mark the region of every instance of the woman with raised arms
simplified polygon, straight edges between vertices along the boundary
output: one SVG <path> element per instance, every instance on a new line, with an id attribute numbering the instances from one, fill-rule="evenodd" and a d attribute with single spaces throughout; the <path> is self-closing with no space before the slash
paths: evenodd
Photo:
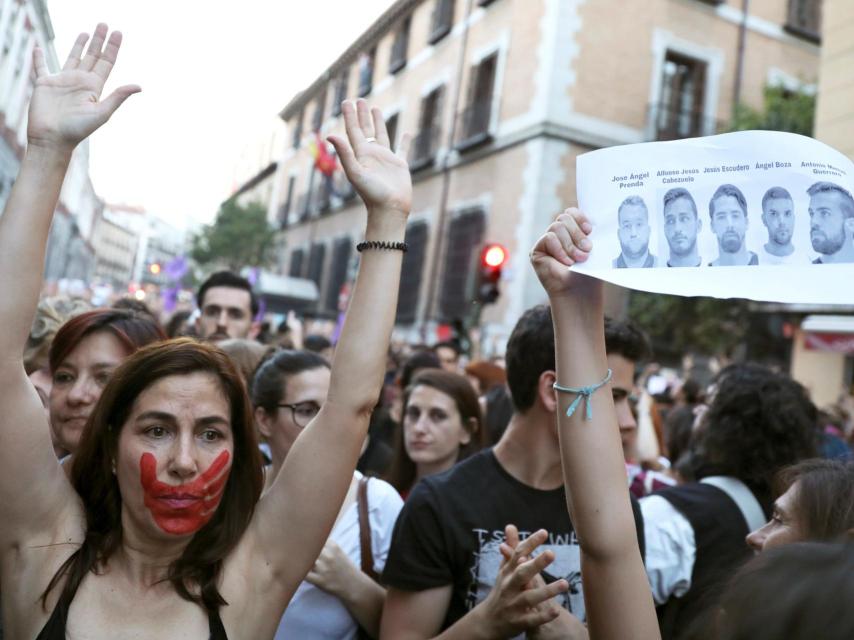
<path id="1" fill-rule="evenodd" d="M 40 50 L 33 54 L 37 78 L 29 113 L 28 148 L 0 224 L 0 283 L 6 295 L 0 309 L 0 438 L 0 578 L 5 634 L 15 638 L 224 638 L 253 640 L 272 637 L 286 605 L 322 549 L 349 486 L 382 381 L 396 302 L 402 251 L 366 249 L 333 365 L 328 400 L 299 438 L 270 490 L 261 498 L 261 467 L 248 399 L 235 368 L 218 348 L 185 340 L 150 345 L 123 361 L 111 378 L 85 428 L 68 482 L 56 459 L 41 402 L 25 374 L 22 354 L 39 294 L 46 241 L 53 212 L 74 147 L 103 124 L 138 87 L 124 85 L 102 100 L 101 93 L 119 52 L 121 35 L 99 24 L 84 55 L 88 36 L 81 34 L 61 72 L 50 76 Z M 412 195 L 404 142 L 394 155 L 380 113 L 361 102 L 342 105 L 348 139 L 331 137 L 348 176 L 367 206 L 366 241 L 402 243 Z"/>
<path id="2" fill-rule="evenodd" d="M 531 261 L 550 301 L 555 334 L 559 437 L 568 508 L 579 540 L 582 578 L 589 636 L 593 640 L 653 639 L 660 637 L 652 596 L 640 554 L 627 485 L 622 445 L 612 395 L 608 386 L 610 378 L 605 348 L 602 281 L 569 270 L 569 266 L 587 259 L 592 246 L 589 237 L 593 227 L 582 212 L 570 208 L 551 224 L 532 250 Z"/>

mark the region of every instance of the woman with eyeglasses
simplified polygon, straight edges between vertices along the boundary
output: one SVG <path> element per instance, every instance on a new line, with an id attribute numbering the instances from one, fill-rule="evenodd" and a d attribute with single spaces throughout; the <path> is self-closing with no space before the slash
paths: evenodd
<path id="1" fill-rule="evenodd" d="M 368 564 L 362 562 L 358 497 L 362 474 L 356 471 L 329 538 L 314 566 L 296 592 L 279 625 L 276 638 L 326 637 L 355 638 L 360 626 L 370 637 L 378 637 L 380 616 L 385 599 L 385 589 L 359 567 L 368 565 L 377 575 L 383 570 L 391 540 L 392 529 L 403 503 L 393 486 L 374 477 L 365 485 L 368 518 L 362 526 L 370 528 L 371 557 Z M 299 434 L 319 412 L 327 397 L 330 383 L 330 366 L 322 356 L 312 351 L 280 351 L 262 364 L 256 372 L 252 384 L 252 399 L 255 410 L 255 421 L 262 438 L 270 447 L 272 462 L 266 470 L 265 488 L 271 486 Z"/>

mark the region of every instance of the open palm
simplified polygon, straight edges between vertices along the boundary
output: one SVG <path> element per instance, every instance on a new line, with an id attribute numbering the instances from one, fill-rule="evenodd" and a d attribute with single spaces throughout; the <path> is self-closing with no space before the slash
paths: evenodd
<path id="1" fill-rule="evenodd" d="M 349 143 L 339 136 L 330 136 L 329 140 L 335 146 L 346 175 L 369 209 L 380 208 L 392 209 L 408 214 L 411 208 L 412 194 L 412 183 L 406 157 L 410 137 L 404 135 L 396 153 L 391 150 L 389 138 L 381 111 L 376 108 L 369 110 L 363 99 L 354 103 L 347 101 L 342 104 L 342 111 Z"/>
<path id="2" fill-rule="evenodd" d="M 107 41 L 108 25 L 98 24 L 85 55 L 81 58 L 89 36 L 83 33 L 78 37 L 62 70 L 58 74 L 50 75 L 45 64 L 43 52 L 37 48 L 34 52 L 34 65 L 36 72 L 36 82 L 29 110 L 28 127 L 28 137 L 30 144 L 49 146 L 70 150 L 106 122 L 127 97 L 141 90 L 136 85 L 129 85 L 118 88 L 104 100 L 100 99 L 105 84 L 115 63 L 121 44 L 122 36 L 120 32 L 113 32 Z"/>

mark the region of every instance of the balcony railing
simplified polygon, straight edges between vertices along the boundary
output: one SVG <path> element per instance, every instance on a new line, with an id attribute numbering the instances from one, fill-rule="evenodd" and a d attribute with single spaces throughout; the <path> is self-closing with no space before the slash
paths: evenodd
<path id="1" fill-rule="evenodd" d="M 456 145 L 458 150 L 463 151 L 487 142 L 491 140 L 490 126 L 493 102 L 491 98 L 474 102 L 465 108 L 459 116 L 458 125 L 459 136 Z"/>
<path id="2" fill-rule="evenodd" d="M 420 131 L 415 137 L 413 141 L 411 150 L 410 171 L 416 171 L 425 168 L 433 164 L 437 153 L 440 130 L 439 126 L 428 126 Z"/>
<path id="3" fill-rule="evenodd" d="M 716 134 L 726 130 L 723 121 L 705 115 L 703 111 L 698 109 L 690 110 L 674 109 L 670 104 L 653 104 L 648 107 L 648 120 L 650 124 L 651 138 L 658 141 L 672 140 Z"/>

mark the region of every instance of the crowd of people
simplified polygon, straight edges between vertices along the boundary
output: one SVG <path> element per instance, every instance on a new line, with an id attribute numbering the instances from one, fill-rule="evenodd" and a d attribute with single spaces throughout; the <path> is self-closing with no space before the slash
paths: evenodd
<path id="1" fill-rule="evenodd" d="M 531 252 L 531 263 L 549 301 L 520 316 L 501 359 L 469 359 L 464 343 L 452 340 L 395 351 L 390 345 L 412 189 L 406 158 L 407 140 L 393 153 L 381 114 L 361 100 L 342 104 L 347 136 L 329 139 L 368 211 L 359 269 L 343 327 L 335 340 L 286 326 L 272 334 L 258 323 L 259 302 L 249 282 L 236 273 L 216 272 L 196 292 L 197 311 L 163 319 L 128 300 L 100 309 L 75 300 L 39 299 L 46 239 L 71 152 L 139 88 L 129 85 L 101 98 L 122 39 L 99 24 L 91 38 L 81 34 L 60 73 L 49 75 L 41 52 L 34 54 L 37 79 L 29 114 L 29 146 L 0 224 L 0 276 L 6 292 L 0 337 L 0 595 L 4 637 L 55 640 L 66 638 L 493 638 L 838 639 L 854 637 L 854 620 L 846 605 L 854 590 L 854 475 L 847 417 L 818 411 L 804 388 L 785 374 L 752 362 L 725 366 L 707 388 L 689 379 L 667 399 L 650 392 L 644 365 L 651 357 L 649 341 L 633 323 L 604 318 L 601 283 L 567 269 L 593 252 L 592 226 L 582 212 L 569 208 L 547 227 Z"/>

